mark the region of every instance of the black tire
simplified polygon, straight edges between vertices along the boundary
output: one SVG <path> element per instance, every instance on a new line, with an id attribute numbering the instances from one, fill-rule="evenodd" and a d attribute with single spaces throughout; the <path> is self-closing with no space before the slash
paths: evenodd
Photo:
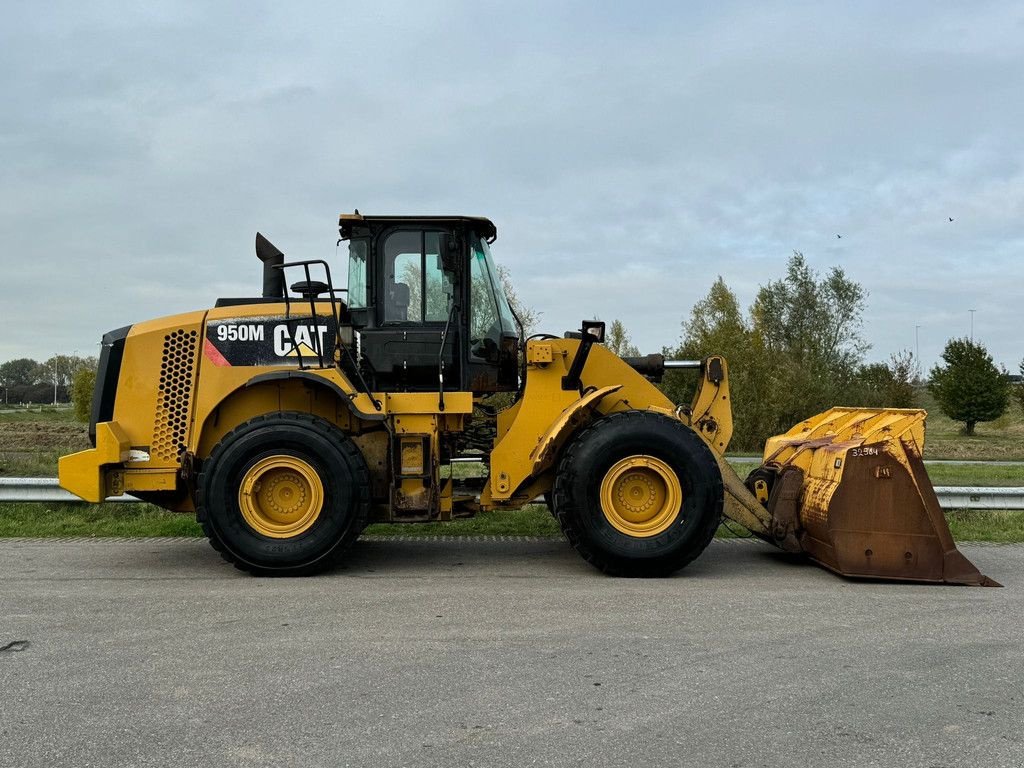
<path id="1" fill-rule="evenodd" d="M 641 411 L 626 411 L 602 418 L 583 430 L 568 444 L 559 462 L 554 488 L 555 514 L 566 537 L 583 558 L 605 573 L 621 576 L 667 576 L 688 564 L 708 546 L 721 520 L 723 500 L 723 487 L 720 470 L 710 449 L 698 435 L 679 421 L 661 414 Z M 638 456 L 653 456 L 673 471 L 683 492 L 678 512 L 663 531 L 647 536 L 630 535 L 615 527 L 602 509 L 601 487 L 606 475 L 621 461 Z"/>
<path id="2" fill-rule="evenodd" d="M 238 568 L 259 575 L 305 575 L 318 572 L 335 564 L 367 524 L 369 512 L 369 472 L 364 458 L 352 440 L 326 420 L 305 413 L 282 412 L 258 417 L 242 424 L 224 436 L 204 462 L 197 483 L 197 516 L 213 548 Z M 265 536 L 246 521 L 239 504 L 239 488 L 247 472 L 259 462 L 275 456 L 294 458 L 303 462 L 314 472 L 322 487 L 322 501 L 317 516 L 307 529 L 285 537 Z"/>
<path id="3" fill-rule="evenodd" d="M 557 515 L 555 510 L 554 489 L 543 492 L 543 500 L 550 514 L 557 520 Z"/>

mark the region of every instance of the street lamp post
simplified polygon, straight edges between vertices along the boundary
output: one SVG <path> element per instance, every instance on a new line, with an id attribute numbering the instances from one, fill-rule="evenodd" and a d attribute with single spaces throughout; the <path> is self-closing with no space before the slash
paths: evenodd
<path id="1" fill-rule="evenodd" d="M 920 325 L 915 325 L 915 361 L 917 374 L 917 378 L 920 378 L 921 370 L 921 364 L 919 340 L 919 335 Z"/>

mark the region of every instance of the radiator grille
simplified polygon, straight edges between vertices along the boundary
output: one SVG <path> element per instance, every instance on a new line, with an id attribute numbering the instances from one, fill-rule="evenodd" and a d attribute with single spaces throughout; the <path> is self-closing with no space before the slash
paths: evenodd
<path id="1" fill-rule="evenodd" d="M 157 403 L 151 452 L 153 458 L 169 462 L 177 461 L 184 450 L 190 412 L 193 376 L 198 335 L 196 330 L 188 331 L 180 329 L 165 336 L 158 391 Z"/>

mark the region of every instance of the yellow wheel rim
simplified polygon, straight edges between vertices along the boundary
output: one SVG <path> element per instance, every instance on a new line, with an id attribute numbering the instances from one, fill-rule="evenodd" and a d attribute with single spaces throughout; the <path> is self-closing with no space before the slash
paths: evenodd
<path id="1" fill-rule="evenodd" d="M 242 516 L 250 527 L 258 533 L 271 538 L 289 538 L 301 534 L 313 525 L 322 511 L 324 494 L 322 482 L 313 467 L 297 457 L 279 455 L 262 459 L 252 466 L 243 477 L 239 490 L 238 500 Z"/>
<path id="2" fill-rule="evenodd" d="M 612 526 L 626 535 L 643 538 L 655 536 L 667 530 L 679 516 L 683 500 L 683 491 L 675 471 L 665 462 L 655 457 L 644 455 L 635 455 L 618 461 L 606 473 L 601 483 L 600 496 L 601 507 L 605 517 Z"/>

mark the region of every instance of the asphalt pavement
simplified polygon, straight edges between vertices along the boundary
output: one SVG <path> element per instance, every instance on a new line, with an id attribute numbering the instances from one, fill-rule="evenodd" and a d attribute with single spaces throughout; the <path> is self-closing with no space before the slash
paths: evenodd
<path id="1" fill-rule="evenodd" d="M 343 569 L 310 579 L 258 579 L 236 572 L 201 541 L 168 539 L 87 541 L 0 540 L 0 696 L 0 766 L 697 766 L 1024 766 L 1024 546 L 966 546 L 964 552 L 1005 589 L 851 582 L 756 543 L 716 541 L 696 563 L 671 580 L 628 580 L 603 577 L 558 540 L 398 540 L 359 542 Z"/>

